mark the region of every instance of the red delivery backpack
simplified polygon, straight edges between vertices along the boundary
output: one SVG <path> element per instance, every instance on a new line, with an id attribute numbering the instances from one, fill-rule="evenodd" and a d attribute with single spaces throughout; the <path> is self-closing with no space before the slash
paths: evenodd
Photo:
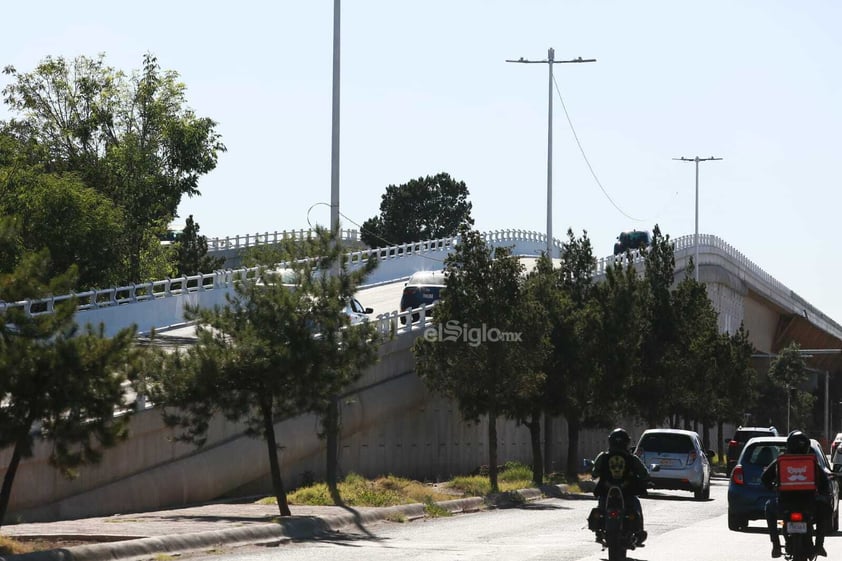
<path id="1" fill-rule="evenodd" d="M 779 491 L 815 491 L 817 487 L 816 472 L 815 474 L 816 464 L 815 457 L 811 454 L 782 454 L 778 459 Z"/>

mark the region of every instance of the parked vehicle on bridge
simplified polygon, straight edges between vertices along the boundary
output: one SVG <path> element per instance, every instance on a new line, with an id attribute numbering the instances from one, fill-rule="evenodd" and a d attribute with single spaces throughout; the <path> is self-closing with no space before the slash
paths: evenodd
<path id="1" fill-rule="evenodd" d="M 740 531 L 746 528 L 750 520 L 765 520 L 765 506 L 767 501 L 775 496 L 775 491 L 765 487 L 761 481 L 761 475 L 765 467 L 786 450 L 786 436 L 763 436 L 751 438 L 746 444 L 730 477 L 728 491 L 728 528 L 733 531 Z M 830 478 L 832 493 L 832 526 L 834 533 L 839 527 L 839 484 L 835 478 Z M 821 468 L 831 473 L 830 465 L 826 456 L 818 441 L 811 439 L 811 450 Z"/>
<path id="2" fill-rule="evenodd" d="M 780 436 L 777 430 L 774 426 L 766 427 L 743 427 L 741 426 L 736 429 L 733 437 L 727 444 L 728 448 L 726 454 L 727 459 L 726 468 L 726 475 L 730 476 L 733 469 L 736 464 L 745 445 L 751 438 L 766 436 Z"/>
<path id="3" fill-rule="evenodd" d="M 696 499 L 708 499 L 710 495 L 710 483 L 711 467 L 709 459 L 715 453 L 711 450 L 703 450 L 699 434 L 693 431 L 674 429 L 648 429 L 642 434 L 634 453 L 647 465 L 659 465 L 658 475 L 652 475 L 651 480 L 655 489 L 672 489 L 692 491 Z"/>
<path id="4" fill-rule="evenodd" d="M 373 308 L 369 307 L 364 307 L 357 298 L 351 298 L 347 303 L 345 309 L 345 314 L 349 316 L 351 325 L 354 325 L 363 322 L 369 321 L 369 315 L 373 313 Z"/>
<path id="5" fill-rule="evenodd" d="M 269 272 L 267 276 L 267 284 L 273 284 L 279 282 L 284 286 L 291 290 L 295 290 L 299 283 L 298 274 L 295 270 L 288 268 L 279 268 Z M 347 301 L 343 312 L 350 318 L 350 324 L 353 325 L 369 320 L 369 315 L 373 313 L 373 308 L 363 306 L 357 298 L 351 298 Z M 258 286 L 263 285 L 264 281 L 259 279 L 257 282 Z"/>
<path id="6" fill-rule="evenodd" d="M 403 312 L 417 308 L 423 305 L 430 305 L 436 302 L 441 298 L 445 285 L 445 275 L 444 271 L 439 270 L 435 271 L 420 271 L 413 273 L 405 284 L 402 295 L 399 308 L 401 312 Z M 415 312 L 412 316 L 412 322 L 419 322 L 419 314 Z M 402 317 L 400 322 L 405 323 L 406 319 Z"/>
<path id="7" fill-rule="evenodd" d="M 651 243 L 651 237 L 648 231 L 641 231 L 633 230 L 631 231 L 621 232 L 617 239 L 617 241 L 614 245 L 613 255 L 617 255 L 622 254 L 629 250 L 633 251 L 647 248 Z"/>

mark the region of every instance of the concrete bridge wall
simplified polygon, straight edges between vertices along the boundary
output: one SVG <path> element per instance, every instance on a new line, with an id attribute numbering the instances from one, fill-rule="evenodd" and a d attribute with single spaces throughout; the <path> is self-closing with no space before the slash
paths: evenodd
<path id="1" fill-rule="evenodd" d="M 6 521 L 36 521 L 79 518 L 187 505 L 229 496 L 272 495 L 265 442 L 243 436 L 243 426 L 218 417 L 211 425 L 207 444 L 202 448 L 172 441 L 173 432 L 164 426 L 158 411 L 150 408 L 132 417 L 130 440 L 105 452 L 101 465 L 81 467 L 79 479 L 67 480 L 48 464 L 49 448 L 43 442 L 36 447 L 35 456 L 20 463 Z M 465 474 L 487 463 L 487 419 L 473 425 L 463 421 L 455 403 L 430 393 L 414 372 L 414 359 L 409 346 L 421 330 L 401 334 L 381 347 L 381 360 L 341 399 L 340 473 L 356 472 L 368 476 L 392 474 L 424 480 L 438 480 L 456 474 Z M 283 475 L 287 488 L 295 487 L 311 477 L 324 478 L 324 443 L 318 439 L 319 421 L 314 415 L 304 415 L 277 423 Z M 512 460 L 531 463 L 530 434 L 525 427 L 500 419 L 498 425 L 500 463 Z M 567 449 L 566 424 L 562 418 L 553 421 L 554 466 L 565 466 Z M 585 430 L 580 437 L 580 457 L 593 457 L 605 444 L 606 430 Z M 8 465 L 11 449 L 0 452 L 0 465 Z M 633 435 L 639 435 L 643 427 L 627 424 Z"/>
<path id="2" fill-rule="evenodd" d="M 163 425 L 158 412 L 151 408 L 133 417 L 130 440 L 107 452 L 101 465 L 82 467 L 79 479 L 67 481 L 48 465 L 49 449 L 45 443 L 37 444 L 34 457 L 23 461 L 17 475 L 7 520 L 45 520 L 144 510 L 195 503 L 229 495 L 269 493 L 267 454 L 264 442 L 243 437 L 243 427 L 218 418 L 212 424 L 207 445 L 201 449 L 172 441 L 172 432 Z M 354 390 L 342 400 L 341 471 L 374 475 L 393 473 L 427 480 L 469 471 L 487 462 L 486 423 L 464 424 L 454 404 L 430 394 L 415 374 L 410 346 L 419 331 L 402 332 L 381 347 L 379 363 L 367 371 Z M 711 246 L 703 246 L 701 276 L 720 315 L 720 329 L 731 332 L 744 320 L 759 351 L 771 350 L 779 316 L 802 309 L 810 311 L 810 324 L 835 335 L 842 331 L 838 325 L 714 239 Z M 78 313 L 83 322 L 105 321 L 110 330 L 128 320 L 158 327 L 178 323 L 186 303 L 208 306 L 223 302 L 232 285 L 229 271 L 206 284 L 201 278 L 191 291 L 184 280 L 177 289 L 167 283 L 162 290 L 163 297 L 137 298 L 133 289 L 123 301 L 112 295 L 107 305 L 89 305 Z M 309 473 L 318 478 L 324 475 L 323 443 L 317 439 L 318 419 L 311 415 L 286 420 L 276 425 L 284 448 L 281 454 L 287 486 L 296 486 Z M 500 462 L 509 460 L 530 461 L 529 432 L 513 423 L 500 421 Z M 383 259 L 385 277 L 397 278 L 400 272 L 421 268 L 422 259 L 429 267 L 429 258 L 419 256 L 416 264 L 405 256 Z M 604 444 L 605 431 L 586 431 L 580 438 L 581 457 L 593 456 Z M 554 425 L 555 448 L 553 459 L 559 467 L 566 462 L 566 425 L 560 418 Z M 676 250 L 676 279 L 682 279 L 691 250 L 686 242 Z M 0 466 L 7 466 L 12 450 L 0 451 Z M 522 252 L 528 254 L 530 246 L 543 243 L 538 239 L 526 241 Z M 635 435 L 643 428 L 627 425 Z M 447 247 L 426 250 L 447 253 Z"/>

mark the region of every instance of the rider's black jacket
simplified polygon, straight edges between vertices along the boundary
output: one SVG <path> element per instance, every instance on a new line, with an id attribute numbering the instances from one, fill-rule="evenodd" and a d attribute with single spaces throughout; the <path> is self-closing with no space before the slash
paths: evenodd
<path id="1" fill-rule="evenodd" d="M 646 495 L 646 484 L 649 478 L 648 470 L 639 457 L 626 451 L 610 451 L 602 451 L 593 462 L 592 476 L 599 480 L 594 493 L 597 497 L 605 494 L 611 484 L 619 485 L 625 494 L 636 495 Z"/>

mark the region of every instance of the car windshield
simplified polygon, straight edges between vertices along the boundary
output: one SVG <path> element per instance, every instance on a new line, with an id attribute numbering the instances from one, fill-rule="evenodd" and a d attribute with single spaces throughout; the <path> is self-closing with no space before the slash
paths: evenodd
<path id="1" fill-rule="evenodd" d="M 649 434 L 644 436 L 641 441 L 639 448 L 645 451 L 667 453 L 686 453 L 694 451 L 693 443 L 689 437 L 681 434 L 660 433 L 658 434 Z"/>

